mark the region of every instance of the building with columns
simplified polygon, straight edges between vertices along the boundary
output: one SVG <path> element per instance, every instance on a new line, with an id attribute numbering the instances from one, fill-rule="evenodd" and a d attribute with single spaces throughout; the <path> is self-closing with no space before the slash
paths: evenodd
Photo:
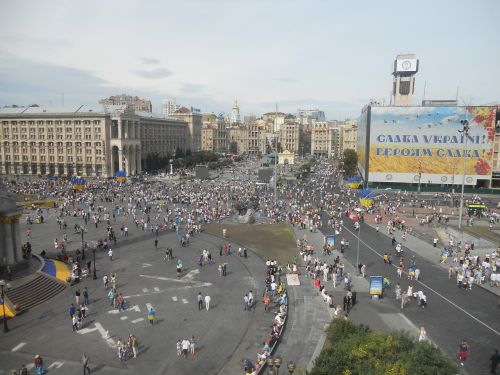
<path id="1" fill-rule="evenodd" d="M 71 175 L 113 177 L 118 170 L 125 170 L 127 175 L 139 174 L 142 169 L 142 160 L 148 153 L 162 150 L 165 145 L 168 151 L 174 150 L 178 147 L 184 150 L 186 146 L 188 124 L 177 119 L 153 117 L 153 115 L 134 111 L 133 106 L 117 105 L 83 106 L 50 109 L 41 107 L 13 108 L 0 108 L 0 174 L 45 175 Z M 165 129 L 156 131 L 156 126 Z"/>

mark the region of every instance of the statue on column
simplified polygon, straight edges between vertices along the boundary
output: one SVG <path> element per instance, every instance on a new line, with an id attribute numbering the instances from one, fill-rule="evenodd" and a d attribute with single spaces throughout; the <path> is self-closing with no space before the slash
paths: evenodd
<path id="1" fill-rule="evenodd" d="M 22 214 L 22 208 L 17 206 L 15 198 L 8 192 L 6 187 L 0 179 L 0 265 L 4 266 L 9 265 L 14 265 L 23 261 L 21 246 L 21 241 L 19 225 L 19 220 Z"/>

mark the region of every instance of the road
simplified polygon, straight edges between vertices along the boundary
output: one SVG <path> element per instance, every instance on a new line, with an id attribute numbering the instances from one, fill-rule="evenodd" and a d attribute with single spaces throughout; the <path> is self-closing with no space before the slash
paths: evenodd
<path id="1" fill-rule="evenodd" d="M 430 339 L 452 358 L 456 358 L 458 345 L 463 338 L 467 339 L 470 345 L 470 355 L 465 366 L 466 371 L 470 374 L 488 374 L 489 355 L 500 345 L 500 326 L 498 297 L 481 288 L 474 288 L 470 291 L 459 290 L 453 280 L 449 280 L 447 273 L 437 265 L 432 263 L 407 248 L 405 254 L 406 259 L 415 256 L 417 266 L 421 269 L 421 281 L 413 281 L 414 291 L 423 290 L 428 298 L 428 305 L 425 309 L 419 308 L 414 300 L 404 310 L 404 314 L 417 326 L 425 326 Z M 394 252 L 389 238 L 366 224 L 361 224 L 361 233 L 359 245 L 359 261 L 367 265 L 368 275 L 387 275 L 393 283 L 397 282 L 396 266 L 385 265 L 383 261 L 384 252 Z M 344 255 L 350 263 L 356 264 L 357 237 L 352 220 L 344 217 L 344 227 L 342 234 L 349 239 L 351 247 Z M 326 227 L 326 221 L 331 217 L 323 213 L 323 233 L 328 234 L 333 234 L 332 230 Z M 395 299 L 394 293 L 390 291 L 386 297 L 396 305 L 401 305 Z M 404 291 L 409 284 L 405 274 L 401 280 L 401 286 Z"/>

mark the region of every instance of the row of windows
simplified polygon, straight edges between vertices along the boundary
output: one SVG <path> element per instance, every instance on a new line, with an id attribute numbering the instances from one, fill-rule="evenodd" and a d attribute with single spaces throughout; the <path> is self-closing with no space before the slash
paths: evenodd
<path id="1" fill-rule="evenodd" d="M 100 134 L 95 134 L 93 137 L 92 134 L 85 134 L 83 138 L 81 134 L 75 134 L 74 136 L 71 134 L 66 134 L 66 137 L 62 134 L 57 134 L 55 137 L 54 134 L 48 134 L 47 136 L 41 135 L 36 136 L 32 134 L 30 134 L 29 138 L 27 134 L 21 134 L 20 136 L 16 134 L 11 135 L 7 134 L 0 134 L 0 139 L 37 139 L 41 140 L 50 139 L 67 139 L 69 140 L 74 139 L 78 140 L 81 139 L 90 140 L 94 139 L 98 140 L 102 139 Z"/>
<path id="2" fill-rule="evenodd" d="M 33 121 L 35 120 L 25 121 L 19 121 L 15 120 L 13 121 L 2 121 L 2 126 L 14 125 L 12 126 L 19 125 L 43 125 L 83 125 L 100 125 L 102 120 L 45 120 L 41 120 Z"/>
<path id="3" fill-rule="evenodd" d="M 31 128 L 30 126 L 29 130 L 30 134 L 34 134 L 38 131 L 39 135 L 45 133 L 45 128 Z M 73 133 L 73 127 L 62 128 L 64 127 L 57 127 L 56 130 L 57 133 L 63 133 L 64 129 L 68 133 Z M 12 127 L 12 133 L 17 133 L 20 128 L 20 134 L 21 133 L 26 133 L 29 128 L 23 127 L 19 128 L 17 127 Z M 10 130 L 8 127 L 3 127 L 3 134 L 9 134 Z M 84 130 L 85 133 L 91 133 L 93 128 L 89 127 L 85 127 Z M 101 127 L 95 127 L 94 130 L 95 133 L 101 133 Z M 82 128 L 80 127 L 75 128 L 75 133 L 82 133 Z M 47 133 L 54 133 L 54 128 L 47 128 Z"/>
<path id="4" fill-rule="evenodd" d="M 40 156 L 39 158 L 33 154 L 30 159 L 27 155 L 22 155 L 22 159 L 19 155 L 10 156 L 12 155 L 5 155 L 5 161 L 22 161 L 26 162 L 27 161 L 36 162 L 40 161 L 41 162 L 45 162 L 47 161 L 52 162 L 56 161 L 56 156 L 51 155 L 47 157 L 45 156 Z M 71 162 L 83 162 L 84 158 L 79 156 L 74 158 L 71 156 L 63 157 L 65 156 L 57 156 L 57 162 L 65 162 L 63 161 Z M 101 157 L 95 157 L 95 163 L 99 163 L 105 160 Z M 92 163 L 93 158 L 89 156 L 85 157 L 85 162 Z M 2 161 L 2 157 L 0 153 L 0 162 Z"/>

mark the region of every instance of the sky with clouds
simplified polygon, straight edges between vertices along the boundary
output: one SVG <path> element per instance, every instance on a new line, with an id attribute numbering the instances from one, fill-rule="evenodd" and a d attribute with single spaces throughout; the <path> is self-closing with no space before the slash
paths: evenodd
<path id="1" fill-rule="evenodd" d="M 152 99 L 154 111 L 160 111 L 161 98 L 175 97 L 180 104 L 200 108 L 205 112 L 229 112 L 234 98 L 238 98 L 242 114 L 274 111 L 276 102 L 280 111 L 295 112 L 297 108 L 321 108 L 331 120 L 358 116 L 362 106 L 372 99 L 388 103 L 392 82 L 391 67 L 397 53 L 414 52 L 420 60 L 414 104 L 421 102 L 426 81 L 426 99 L 455 99 L 458 86 L 461 101 L 473 104 L 500 104 L 500 27 L 498 23 L 500 0 L 421 0 L 417 1 L 395 0 L 156 0 L 85 0 L 1 0 L 0 5 L 0 106 L 15 104 L 60 105 L 64 97 L 65 104 L 95 104 L 101 98 L 124 93 Z"/>

